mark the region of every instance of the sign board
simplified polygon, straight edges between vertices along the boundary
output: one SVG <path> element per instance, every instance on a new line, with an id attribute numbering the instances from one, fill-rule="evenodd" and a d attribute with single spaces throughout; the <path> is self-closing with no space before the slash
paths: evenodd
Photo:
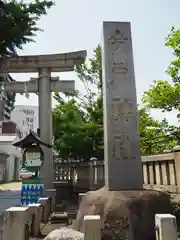
<path id="1" fill-rule="evenodd" d="M 41 157 L 41 153 L 39 152 L 28 152 L 28 150 L 25 154 L 25 160 L 26 158 L 24 165 L 26 167 L 41 167 L 42 165 L 42 160 L 40 159 Z"/>
<path id="2" fill-rule="evenodd" d="M 43 187 L 42 179 L 39 178 L 39 171 L 43 163 L 43 160 L 42 153 L 39 149 L 35 149 L 29 148 L 31 149 L 26 149 L 26 151 L 24 151 L 23 158 L 23 165 L 20 174 L 22 180 L 21 193 L 21 202 L 22 206 L 25 206 L 29 204 L 38 203 L 39 198 L 43 196 L 43 191 L 44 185 Z"/>
<path id="3" fill-rule="evenodd" d="M 43 191 L 44 187 L 42 183 L 41 183 L 39 179 L 30 180 L 30 178 L 28 182 L 28 180 L 23 180 L 21 188 L 21 205 L 23 206 L 27 206 L 29 204 L 33 204 L 38 203 L 39 197 L 40 199 L 43 195 Z"/>

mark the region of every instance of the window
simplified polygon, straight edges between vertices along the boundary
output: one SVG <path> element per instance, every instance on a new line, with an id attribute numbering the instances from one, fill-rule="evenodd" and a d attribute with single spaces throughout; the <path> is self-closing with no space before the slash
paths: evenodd
<path id="1" fill-rule="evenodd" d="M 29 123 L 33 123 L 34 121 L 34 119 L 32 118 L 27 117 L 28 124 Z"/>

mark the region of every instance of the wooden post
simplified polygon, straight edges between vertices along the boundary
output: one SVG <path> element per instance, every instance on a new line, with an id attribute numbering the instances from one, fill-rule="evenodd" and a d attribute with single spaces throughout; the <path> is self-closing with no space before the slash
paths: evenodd
<path id="1" fill-rule="evenodd" d="M 83 233 L 84 231 L 84 240 L 100 240 L 101 238 L 101 220 L 99 215 L 86 215 L 88 216 L 84 216 Z"/>
<path id="2" fill-rule="evenodd" d="M 178 238 L 177 229 L 176 220 L 175 216 L 174 216 L 170 214 L 156 214 L 155 216 L 156 234 L 156 240 L 177 240 Z"/>

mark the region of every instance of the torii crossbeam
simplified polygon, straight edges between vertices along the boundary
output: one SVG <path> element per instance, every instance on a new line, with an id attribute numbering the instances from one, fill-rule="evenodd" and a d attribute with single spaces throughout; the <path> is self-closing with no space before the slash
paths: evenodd
<path id="1" fill-rule="evenodd" d="M 72 52 L 60 54 L 42 55 L 16 56 L 18 57 L 0 57 L 0 73 L 23 73 L 38 72 L 39 75 L 37 79 L 32 77 L 29 82 L 22 82 L 2 83 L 5 92 L 25 93 L 25 85 L 26 89 L 29 93 L 38 93 L 39 99 L 39 117 L 40 139 L 44 142 L 51 145 L 53 133 L 52 128 L 52 105 L 51 92 L 72 92 L 75 88 L 75 84 L 73 80 L 67 81 L 59 81 L 59 78 L 55 77 L 56 78 L 51 77 L 51 72 L 60 72 L 73 71 L 76 64 L 80 64 L 84 63 L 86 56 L 86 51 L 79 51 L 75 52 Z M 43 146 L 44 155 L 45 157 L 43 166 L 40 174 L 44 181 L 45 189 L 49 189 L 53 188 L 54 176 L 54 169 L 53 162 L 52 149 L 47 148 Z"/>

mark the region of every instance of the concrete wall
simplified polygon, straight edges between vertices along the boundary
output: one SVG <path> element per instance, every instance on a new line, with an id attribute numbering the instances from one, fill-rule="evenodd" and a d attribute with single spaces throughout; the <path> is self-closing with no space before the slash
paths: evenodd
<path id="1" fill-rule="evenodd" d="M 6 156 L 4 160 L 0 154 L 1 163 L 3 160 L 5 175 L 4 173 L 5 179 L 2 180 L 8 182 L 11 181 L 17 180 L 21 179 L 19 177 L 20 169 L 22 158 L 22 154 L 20 149 L 13 146 L 12 147 L 12 142 L 0 142 L 0 149 L 2 150 L 10 156 Z"/>
<path id="2" fill-rule="evenodd" d="M 8 157 L 7 162 L 7 181 L 13 181 L 14 179 L 14 169 L 15 171 L 14 167 L 15 163 L 15 159 L 12 155 Z"/>
<path id="3" fill-rule="evenodd" d="M 8 155 L 3 153 L 0 153 L 0 182 L 2 182 L 6 181 L 6 167 Z"/>

